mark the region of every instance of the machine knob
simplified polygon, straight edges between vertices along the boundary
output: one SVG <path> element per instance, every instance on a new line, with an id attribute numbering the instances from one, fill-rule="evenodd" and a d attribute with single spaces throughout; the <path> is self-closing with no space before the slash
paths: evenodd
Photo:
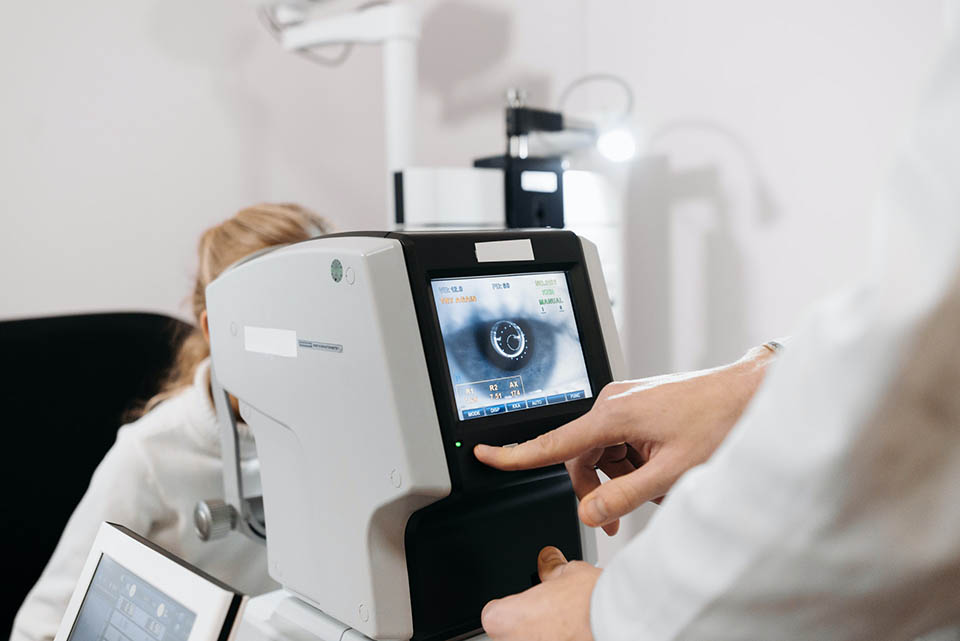
<path id="1" fill-rule="evenodd" d="M 195 505 L 194 514 L 195 532 L 200 539 L 204 541 L 216 540 L 224 537 L 237 526 L 237 511 L 230 505 L 219 499 L 211 499 L 204 501 L 200 501 Z"/>

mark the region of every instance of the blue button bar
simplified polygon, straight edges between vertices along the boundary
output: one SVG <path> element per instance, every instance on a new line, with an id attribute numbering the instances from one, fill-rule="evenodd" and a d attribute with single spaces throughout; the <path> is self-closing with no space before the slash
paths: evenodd
<path id="1" fill-rule="evenodd" d="M 578 391 L 572 392 L 566 394 L 566 400 L 568 401 L 579 400 L 585 398 L 585 392 L 582 390 Z"/>
<path id="2" fill-rule="evenodd" d="M 485 415 L 488 416 L 500 414 L 505 413 L 506 409 L 505 405 L 501 404 L 502 405 L 490 406 L 485 408 Z"/>
<path id="3" fill-rule="evenodd" d="M 462 414 L 464 419 L 470 419 L 484 416 L 484 408 L 476 408 L 474 409 L 463 410 Z"/>
<path id="4" fill-rule="evenodd" d="M 547 404 L 547 399 L 543 397 L 539 397 L 541 398 L 529 399 L 527 402 L 528 404 L 528 408 L 532 408 L 544 406 Z"/>
<path id="5" fill-rule="evenodd" d="M 555 395 L 547 396 L 547 403 L 550 404 L 565 402 L 567 400 L 565 394 L 559 394 Z"/>
<path id="6" fill-rule="evenodd" d="M 527 401 L 516 401 L 512 402 L 506 404 L 507 410 L 508 412 L 520 410 L 527 408 Z"/>

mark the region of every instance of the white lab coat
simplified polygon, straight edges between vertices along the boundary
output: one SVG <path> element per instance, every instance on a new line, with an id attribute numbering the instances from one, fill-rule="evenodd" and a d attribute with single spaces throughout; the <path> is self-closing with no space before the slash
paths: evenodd
<path id="1" fill-rule="evenodd" d="M 953 37 L 881 202 L 870 276 L 859 286 L 824 303 L 799 329 L 735 429 L 710 460 L 682 477 L 647 527 L 617 555 L 603 573 L 592 596 L 591 624 L 597 641 L 726 640 L 752 641 L 908 639 L 960 623 L 960 218 L 960 39 Z"/>
<path id="2" fill-rule="evenodd" d="M 175 554 L 248 594 L 258 594 L 278 587 L 267 575 L 266 547 L 235 533 L 219 541 L 204 543 L 194 533 L 192 513 L 196 501 L 223 496 L 219 438 L 215 416 L 208 393 L 208 361 L 198 367 L 193 386 L 159 405 L 140 419 L 119 429 L 116 442 L 95 471 L 86 493 L 72 515 L 44 572 L 25 600 L 15 620 L 10 641 L 43 641 L 53 639 L 102 520 L 123 524 Z M 244 478 L 250 485 L 259 483 L 255 446 L 251 436 L 244 430 L 241 440 Z"/>

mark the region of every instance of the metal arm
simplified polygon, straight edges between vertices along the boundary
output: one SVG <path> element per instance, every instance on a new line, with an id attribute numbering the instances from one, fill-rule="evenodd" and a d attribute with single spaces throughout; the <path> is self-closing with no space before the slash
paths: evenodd
<path id="1" fill-rule="evenodd" d="M 406 169 L 413 164 L 415 145 L 417 88 L 417 49 L 421 28 L 421 17 L 418 9 L 411 2 L 392 2 L 385 4 L 377 4 L 338 15 L 325 14 L 284 28 L 280 33 L 281 44 L 288 50 L 302 50 L 323 45 L 361 43 L 382 45 L 383 69 L 386 167 L 387 171 L 387 217 L 385 223 L 391 225 L 394 219 L 395 205 L 393 187 L 393 176 L 396 171 Z M 347 8 L 354 9 L 353 3 L 347 3 Z"/>
<path id="2" fill-rule="evenodd" d="M 205 541 L 221 538 L 234 529 L 254 540 L 264 542 L 266 535 L 262 497 L 244 497 L 238 432 L 236 416 L 230 403 L 229 395 L 219 383 L 211 365 L 210 381 L 221 441 L 221 455 L 223 466 L 224 498 L 197 502 L 194 513 L 195 526 L 198 537 Z"/>

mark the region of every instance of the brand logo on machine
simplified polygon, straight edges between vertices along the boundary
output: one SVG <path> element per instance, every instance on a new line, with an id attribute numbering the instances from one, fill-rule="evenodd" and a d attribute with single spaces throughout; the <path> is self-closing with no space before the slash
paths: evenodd
<path id="1" fill-rule="evenodd" d="M 322 342 L 299 339 L 298 344 L 300 347 L 310 349 L 327 352 L 339 353 L 343 353 L 343 346 L 340 344 Z"/>

